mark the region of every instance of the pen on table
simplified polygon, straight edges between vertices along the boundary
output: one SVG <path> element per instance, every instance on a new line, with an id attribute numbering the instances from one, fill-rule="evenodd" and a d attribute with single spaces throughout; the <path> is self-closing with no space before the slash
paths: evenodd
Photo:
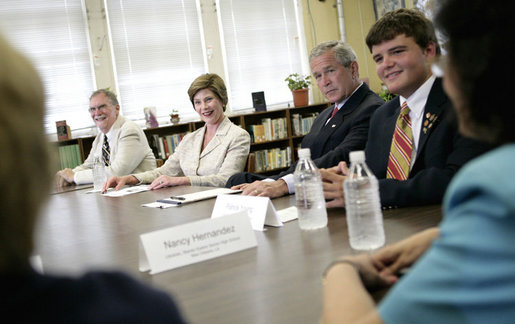
<path id="1" fill-rule="evenodd" d="M 165 199 L 160 199 L 158 200 L 157 201 L 157 202 L 162 203 L 177 205 L 183 204 L 182 203 L 181 201 Z"/>
<path id="2" fill-rule="evenodd" d="M 171 196 L 170 199 L 176 200 L 180 200 L 182 201 L 187 199 L 185 197 L 177 196 Z"/>

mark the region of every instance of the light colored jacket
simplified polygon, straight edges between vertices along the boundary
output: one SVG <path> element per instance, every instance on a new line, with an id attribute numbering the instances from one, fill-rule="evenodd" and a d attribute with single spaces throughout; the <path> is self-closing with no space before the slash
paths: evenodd
<path id="1" fill-rule="evenodd" d="M 202 152 L 205 130 L 205 126 L 185 136 L 178 145 L 176 150 L 168 159 L 163 166 L 154 170 L 136 174 L 133 175 L 144 183 L 150 183 L 156 178 L 161 175 L 174 176 L 187 176 L 193 186 L 204 186 L 223 187 L 230 176 L 236 173 L 243 171 L 246 163 L 250 148 L 250 137 L 247 131 L 234 124 L 226 117 L 217 129 L 217 133 Z"/>
<path id="2" fill-rule="evenodd" d="M 122 176 L 137 172 L 142 172 L 156 168 L 156 161 L 143 130 L 137 124 L 119 114 L 117 119 L 109 131 L 106 135 L 101 132 L 97 135 L 92 145 L 92 148 L 87 158 L 82 165 L 80 165 L 73 169 L 75 173 L 74 180 L 76 184 L 84 184 L 93 182 L 92 170 L 95 158 L 102 156 L 102 147 L 105 136 L 107 136 L 110 149 L 110 166 L 106 167 L 106 176 Z"/>

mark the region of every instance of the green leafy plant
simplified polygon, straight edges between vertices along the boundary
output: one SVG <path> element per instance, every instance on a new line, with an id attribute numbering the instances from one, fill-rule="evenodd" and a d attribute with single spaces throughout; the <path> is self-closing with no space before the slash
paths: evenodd
<path id="1" fill-rule="evenodd" d="M 386 102 L 387 102 L 391 100 L 396 96 L 390 92 L 389 91 L 386 87 L 382 87 L 382 90 L 377 94 Z"/>
<path id="2" fill-rule="evenodd" d="M 285 80 L 288 84 L 289 89 L 291 90 L 295 90 L 308 88 L 311 83 L 311 80 L 309 75 L 305 76 L 302 76 L 297 73 L 293 73 L 288 76 Z"/>

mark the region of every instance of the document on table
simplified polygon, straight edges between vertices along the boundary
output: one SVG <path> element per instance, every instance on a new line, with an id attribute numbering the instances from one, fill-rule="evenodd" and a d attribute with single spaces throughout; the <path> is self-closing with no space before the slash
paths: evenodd
<path id="1" fill-rule="evenodd" d="M 175 207 L 185 204 L 203 200 L 212 198 L 216 197 L 221 194 L 229 194 L 238 193 L 242 190 L 234 190 L 227 188 L 217 188 L 215 189 L 207 190 L 193 193 L 170 197 L 158 200 L 155 202 L 141 205 L 145 207 L 162 208 L 166 208 Z"/>
<path id="2" fill-rule="evenodd" d="M 104 196 L 113 197 L 119 197 L 136 193 L 147 191 L 149 190 L 149 185 L 137 185 L 139 186 L 134 186 L 126 187 L 117 191 L 113 190 L 114 191 L 108 191 L 107 193 L 103 194 Z"/>

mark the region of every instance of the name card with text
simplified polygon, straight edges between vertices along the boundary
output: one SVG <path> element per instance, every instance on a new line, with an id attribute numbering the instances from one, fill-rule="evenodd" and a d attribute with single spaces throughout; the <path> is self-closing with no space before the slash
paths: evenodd
<path id="1" fill-rule="evenodd" d="M 217 196 L 211 217 L 215 218 L 241 211 L 248 211 L 253 230 L 264 231 L 264 225 L 278 227 L 283 226 L 283 224 L 280 220 L 274 207 L 269 197 L 244 196 L 242 195 L 228 195 L 225 194 Z"/>
<path id="2" fill-rule="evenodd" d="M 215 219 L 207 219 L 140 235 L 139 271 L 150 271 L 150 275 L 199 262 L 236 252 L 258 246 L 247 212 L 243 211 Z"/>

